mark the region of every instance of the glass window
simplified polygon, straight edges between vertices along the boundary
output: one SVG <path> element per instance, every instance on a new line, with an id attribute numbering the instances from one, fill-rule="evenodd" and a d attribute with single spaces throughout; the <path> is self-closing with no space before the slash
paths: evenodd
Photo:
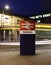
<path id="1" fill-rule="evenodd" d="M 20 24 L 20 20 L 17 20 L 17 24 Z"/>

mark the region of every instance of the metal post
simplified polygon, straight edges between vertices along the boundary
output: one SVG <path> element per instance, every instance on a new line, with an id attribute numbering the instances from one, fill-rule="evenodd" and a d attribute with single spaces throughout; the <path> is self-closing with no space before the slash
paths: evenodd
<path id="1" fill-rule="evenodd" d="M 10 8 L 8 7 L 10 6 L 6 5 L 3 10 L 2 12 L 3 16 L 1 24 L 1 28 L 3 25 L 3 29 L 5 27 L 4 24 L 4 13 L 5 9 L 8 10 Z M 4 43 L 5 41 L 5 29 L 4 31 Z"/>
<path id="2" fill-rule="evenodd" d="M 5 41 L 5 29 L 4 31 L 4 43 Z"/>
<path id="3" fill-rule="evenodd" d="M 2 24 L 4 29 L 4 9 L 2 13 L 3 14 L 3 18 L 1 19 L 3 19 Z M 3 33 L 4 33 L 4 43 L 5 41 L 5 29 Z"/>

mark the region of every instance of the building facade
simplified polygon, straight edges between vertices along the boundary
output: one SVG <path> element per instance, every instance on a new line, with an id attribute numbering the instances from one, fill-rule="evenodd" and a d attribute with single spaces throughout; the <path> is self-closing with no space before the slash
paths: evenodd
<path id="1" fill-rule="evenodd" d="M 16 15 L 12 13 L 7 13 L 9 12 L 6 13 L 2 14 L 4 13 L 0 13 L 0 42 L 15 42 L 20 40 L 20 34 L 19 36 L 20 26 L 20 21 L 24 19 L 20 16 Z"/>
<path id="2" fill-rule="evenodd" d="M 36 15 L 30 16 L 29 17 L 30 19 L 35 20 L 36 20 L 36 26 L 35 24 L 36 30 L 36 40 L 40 40 L 49 39 L 51 40 L 51 10 L 50 12 L 48 11 L 44 11 L 46 12 L 42 12 Z"/>

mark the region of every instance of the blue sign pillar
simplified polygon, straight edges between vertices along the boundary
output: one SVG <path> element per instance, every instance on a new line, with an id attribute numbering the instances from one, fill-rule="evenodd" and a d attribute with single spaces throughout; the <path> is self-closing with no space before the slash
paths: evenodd
<path id="1" fill-rule="evenodd" d="M 20 55 L 35 55 L 35 22 L 33 21 L 21 21 L 20 24 Z"/>

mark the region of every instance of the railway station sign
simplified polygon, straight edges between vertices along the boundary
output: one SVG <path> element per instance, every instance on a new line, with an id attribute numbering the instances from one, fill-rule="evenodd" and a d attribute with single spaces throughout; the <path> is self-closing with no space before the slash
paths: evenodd
<path id="1" fill-rule="evenodd" d="M 20 55 L 34 55 L 35 53 L 35 21 L 28 20 L 24 21 L 26 20 L 22 21 L 20 21 Z"/>

